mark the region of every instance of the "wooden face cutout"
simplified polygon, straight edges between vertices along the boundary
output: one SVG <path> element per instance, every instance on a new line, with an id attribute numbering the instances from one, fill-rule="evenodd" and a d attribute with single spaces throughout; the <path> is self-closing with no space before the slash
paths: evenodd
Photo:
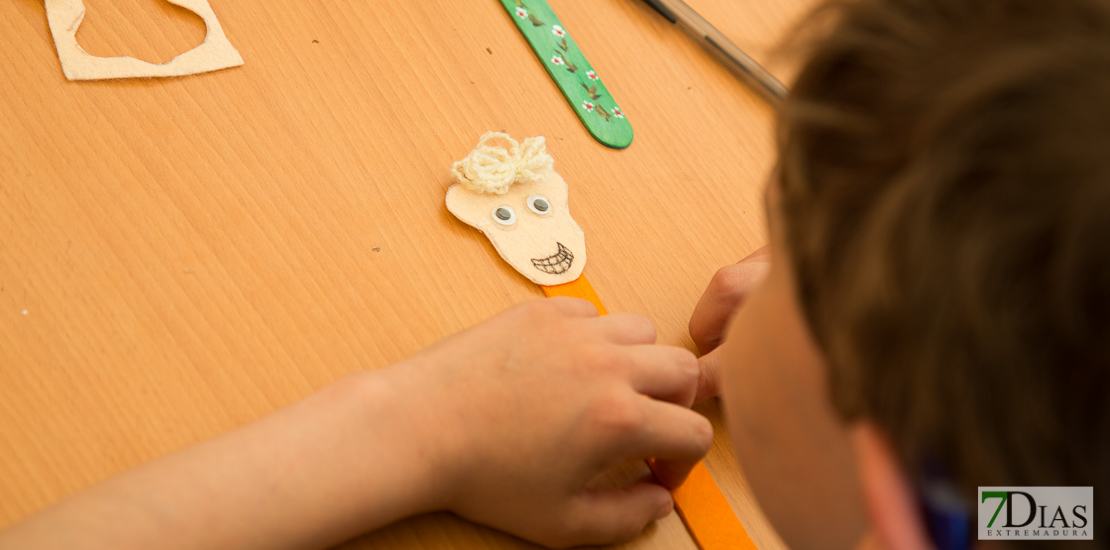
<path id="1" fill-rule="evenodd" d="M 464 222 L 482 231 L 490 240 L 502 258 L 528 279 L 539 285 L 551 286 L 570 282 L 581 276 L 586 260 L 584 232 L 570 214 L 568 185 L 557 173 L 553 172 L 543 181 L 513 184 L 504 194 L 474 192 L 455 184 L 448 189 L 446 202 L 449 211 Z"/>
<path id="2" fill-rule="evenodd" d="M 193 49 L 180 54 L 170 61 L 162 64 L 153 64 L 127 56 L 107 58 L 93 56 L 84 51 L 77 42 L 75 36 L 85 14 L 85 8 L 82 0 L 45 0 L 47 17 L 65 76 L 70 80 L 89 80 L 140 77 L 164 77 L 189 75 L 242 65 L 244 60 L 226 38 L 214 13 L 206 0 L 166 0 L 194 12 L 204 20 L 207 30 L 206 38 L 202 44 Z"/>

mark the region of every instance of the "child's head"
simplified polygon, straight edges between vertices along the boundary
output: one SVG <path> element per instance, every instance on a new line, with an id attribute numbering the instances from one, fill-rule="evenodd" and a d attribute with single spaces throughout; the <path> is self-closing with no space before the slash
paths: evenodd
<path id="1" fill-rule="evenodd" d="M 799 324 L 802 334 L 768 334 L 761 340 L 741 333 L 769 331 L 742 309 L 731 330 L 740 347 L 794 346 L 827 369 L 813 375 L 830 400 L 807 405 L 815 418 L 833 408 L 847 422 L 866 421 L 885 437 L 907 482 L 917 483 L 927 463 L 954 481 L 970 507 L 977 486 L 1095 485 L 1095 542 L 1110 540 L 1110 511 L 1101 496 L 1110 488 L 1110 2 L 1091 0 L 864 0 L 837 7 L 835 27 L 815 45 L 784 107 L 780 131 L 780 161 L 771 202 L 777 265 L 762 292 L 768 314 L 783 316 L 782 331 Z M 786 450 L 808 447 L 769 435 L 790 419 L 772 418 L 765 430 L 747 416 L 757 404 L 774 398 L 740 386 L 773 376 L 744 360 L 745 350 L 733 352 L 735 372 L 725 373 L 726 392 L 746 393 L 746 403 L 728 403 L 740 454 L 750 456 L 743 444 Z M 753 484 L 762 500 L 770 491 L 768 512 L 790 542 L 804 546 L 816 543 L 780 511 L 791 492 L 757 478 L 799 479 L 784 471 L 764 474 L 756 458 Z M 811 473 L 844 470 L 846 433 L 827 426 L 810 435 L 809 448 L 829 447 L 829 457 L 809 458 Z M 860 492 L 836 488 L 844 497 L 844 529 L 858 534 Z M 835 489 L 817 475 L 816 490 L 830 496 Z M 760 356 L 780 363 L 790 358 L 763 349 Z"/>

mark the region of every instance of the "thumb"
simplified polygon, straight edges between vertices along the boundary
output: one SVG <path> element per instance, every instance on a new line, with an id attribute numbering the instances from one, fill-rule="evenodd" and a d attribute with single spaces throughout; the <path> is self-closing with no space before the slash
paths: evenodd
<path id="1" fill-rule="evenodd" d="M 719 377 L 721 348 L 717 348 L 711 352 L 702 356 L 698 359 L 699 367 L 699 379 L 694 401 L 695 404 L 710 398 L 718 396 L 719 388 L 718 383 Z"/>
<path id="2" fill-rule="evenodd" d="M 673 509 L 673 500 L 668 490 L 655 483 L 647 481 L 640 481 L 626 487 L 610 489 L 597 489 L 588 491 L 580 496 L 576 508 L 576 526 L 570 530 L 575 533 L 575 540 L 569 542 L 574 545 L 593 544 L 609 544 L 627 541 L 635 537 L 650 523 L 667 516 Z"/>

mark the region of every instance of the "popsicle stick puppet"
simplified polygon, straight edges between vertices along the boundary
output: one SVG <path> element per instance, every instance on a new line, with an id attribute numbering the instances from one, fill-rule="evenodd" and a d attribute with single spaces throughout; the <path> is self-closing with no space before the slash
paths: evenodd
<path id="1" fill-rule="evenodd" d="M 553 158 L 546 153 L 544 137 L 526 138 L 521 144 L 504 133 L 486 132 L 480 139 L 477 147 L 467 157 L 453 164 L 452 171 L 456 183 L 448 189 L 446 201 L 449 211 L 462 221 L 478 229 L 488 237 L 502 258 L 524 276 L 536 284 L 550 286 L 572 282 L 581 275 L 586 262 L 585 233 L 570 214 L 568 185 L 553 169 Z"/>
<path id="2" fill-rule="evenodd" d="M 504 133 L 487 132 L 481 136 L 477 147 L 463 159 L 454 163 L 451 172 L 456 182 L 448 189 L 446 201 L 449 211 L 464 222 L 480 230 L 488 237 L 503 259 L 528 279 L 540 285 L 547 296 L 570 296 L 590 300 L 604 316 L 606 310 L 583 272 L 586 258 L 584 232 L 569 214 L 569 186 L 553 169 L 554 160 L 546 153 L 544 137 L 527 138 L 520 144 Z M 754 544 L 704 464 L 699 462 L 682 486 L 672 491 L 676 509 L 701 550 L 755 550 Z"/>

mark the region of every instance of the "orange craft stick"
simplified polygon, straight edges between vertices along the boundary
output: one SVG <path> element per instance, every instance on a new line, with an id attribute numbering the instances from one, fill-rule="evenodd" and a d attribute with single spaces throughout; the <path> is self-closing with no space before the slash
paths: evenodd
<path id="1" fill-rule="evenodd" d="M 682 486 L 672 491 L 676 510 L 701 550 L 755 550 L 756 547 L 703 463 L 699 462 L 693 469 Z M 564 296 L 582 298 L 594 303 L 600 315 L 606 315 L 606 309 L 584 274 L 574 281 L 559 285 L 541 287 L 547 297 Z M 648 466 L 654 466 L 649 459 Z"/>
<path id="2" fill-rule="evenodd" d="M 606 315 L 607 311 L 596 293 L 584 274 L 573 281 L 563 284 L 551 286 L 541 286 L 546 296 L 551 297 L 561 296 L 582 298 L 587 300 L 594 304 L 600 315 Z"/>
<path id="3" fill-rule="evenodd" d="M 684 484 L 672 492 L 676 510 L 682 519 L 698 545 L 703 550 L 756 550 L 756 546 L 735 514 L 720 489 L 715 483 L 704 463 L 699 462 L 690 473 Z"/>

